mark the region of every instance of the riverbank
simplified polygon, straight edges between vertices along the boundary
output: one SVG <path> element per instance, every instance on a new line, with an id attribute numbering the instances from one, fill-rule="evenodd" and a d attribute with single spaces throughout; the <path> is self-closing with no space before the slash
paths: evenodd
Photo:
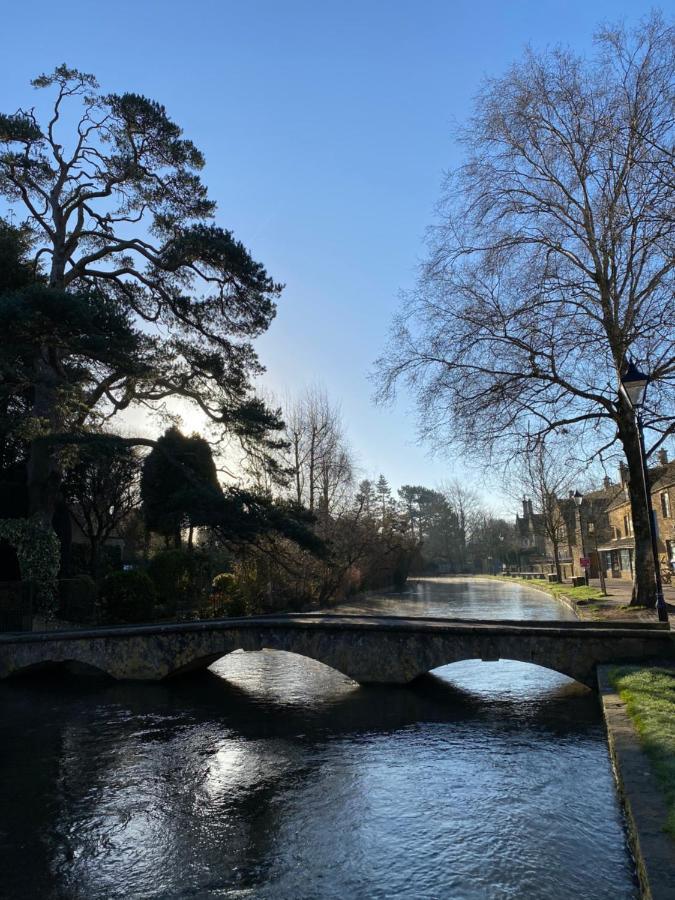
<path id="1" fill-rule="evenodd" d="M 486 575 L 463 575 L 461 576 L 430 576 L 412 580 L 418 580 L 434 582 L 461 580 L 496 582 L 507 584 L 516 584 L 549 596 L 561 603 L 573 612 L 578 619 L 594 619 L 593 607 L 597 602 L 596 592 L 591 588 L 573 588 L 564 584 L 552 584 L 545 581 Z"/>
<path id="2" fill-rule="evenodd" d="M 629 602 L 629 594 L 624 590 L 608 588 L 608 594 L 604 595 L 599 587 L 591 586 L 574 587 L 566 583 L 550 583 L 538 580 L 531 580 L 511 577 L 483 575 L 478 578 L 518 584 L 548 594 L 571 609 L 581 620 L 600 621 L 619 620 L 634 621 L 658 621 L 656 611 L 642 607 L 630 607 Z M 667 604 L 670 616 L 675 615 L 675 605 L 672 601 Z"/>
<path id="3" fill-rule="evenodd" d="M 643 900 L 675 900 L 675 669 L 599 666 L 598 671 L 598 687 L 618 792 L 623 802 L 630 845 L 634 856 Z M 598 621 L 615 619 L 617 626 L 625 619 L 656 624 L 656 617 L 645 610 L 626 609 L 625 598 L 613 596 L 605 597 L 595 586 L 574 588 L 569 585 L 494 576 L 475 576 L 472 580 L 490 583 L 517 584 L 563 603 L 577 618 Z M 422 579 L 426 581 L 466 581 L 470 576 Z"/>
<path id="4" fill-rule="evenodd" d="M 626 814 L 630 843 L 636 863 L 643 898 L 654 900 L 672 900 L 675 896 L 675 669 L 599 666 L 598 682 L 610 749 L 617 782 Z"/>

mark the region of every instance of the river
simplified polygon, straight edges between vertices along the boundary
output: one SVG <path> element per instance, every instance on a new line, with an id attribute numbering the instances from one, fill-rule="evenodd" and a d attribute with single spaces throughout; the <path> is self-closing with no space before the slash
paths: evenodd
<path id="1" fill-rule="evenodd" d="M 207 671 L 162 684 L 127 684 L 54 675 L 17 678 L 1 683 L 0 898 L 108 900 L 146 898 L 266 898 L 282 900 L 418 898 L 426 900 L 621 900 L 638 897 L 596 696 L 564 676 L 523 663 L 471 661 L 444 667 L 408 687 L 362 688 L 316 662 L 279 652 L 233 653 Z M 573 614 L 539 592 L 493 581 L 412 582 L 402 594 L 382 594 L 342 610 L 477 618 L 570 619 Z"/>

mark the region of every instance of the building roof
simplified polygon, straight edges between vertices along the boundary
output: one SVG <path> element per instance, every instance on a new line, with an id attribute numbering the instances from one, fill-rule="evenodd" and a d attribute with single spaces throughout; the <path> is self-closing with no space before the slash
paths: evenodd
<path id="1" fill-rule="evenodd" d="M 661 490 L 675 484 L 675 460 L 663 466 L 659 466 L 649 470 L 652 484 L 652 491 L 657 490 Z"/>
<path id="2" fill-rule="evenodd" d="M 545 518 L 543 514 L 533 513 L 525 517 L 516 515 L 516 527 L 521 535 L 525 535 L 533 533 L 540 534 L 543 532 Z"/>
<path id="3" fill-rule="evenodd" d="M 655 466 L 649 468 L 649 473 L 652 493 L 663 490 L 670 486 L 675 485 L 675 460 L 664 465 Z M 619 485 L 619 492 L 609 504 L 608 510 L 613 510 L 629 504 L 629 498 L 627 492 L 623 487 Z"/>
<path id="4" fill-rule="evenodd" d="M 596 515 L 604 513 L 614 506 L 617 498 L 623 496 L 623 487 L 619 484 L 611 484 L 595 491 L 590 491 L 583 495 L 583 502 L 586 509 L 590 506 L 592 515 Z M 575 514 L 575 503 L 572 497 L 558 499 L 559 506 L 565 518 L 571 521 Z"/>

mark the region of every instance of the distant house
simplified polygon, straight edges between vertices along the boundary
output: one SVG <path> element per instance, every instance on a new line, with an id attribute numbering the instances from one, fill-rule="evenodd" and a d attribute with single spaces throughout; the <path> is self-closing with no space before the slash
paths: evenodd
<path id="1" fill-rule="evenodd" d="M 572 497 L 562 498 L 557 501 L 562 523 L 559 554 L 563 578 L 583 574 L 585 569 L 581 566 L 581 559 L 586 558 L 590 560 L 589 577 L 597 577 L 602 562 L 600 558 L 599 546 L 611 536 L 608 511 L 610 505 L 622 491 L 621 485 L 614 483 L 606 476 L 602 488 L 584 494 L 579 508 Z"/>
<path id="2" fill-rule="evenodd" d="M 552 559 L 547 553 L 543 514 L 534 513 L 532 499 L 523 498 L 522 505 L 522 515 L 516 515 L 515 527 L 519 562 L 518 567 L 521 571 L 544 572 L 550 572 Z"/>
<path id="3" fill-rule="evenodd" d="M 599 553 L 595 547 L 611 537 L 608 513 L 609 505 L 622 490 L 621 485 L 614 484 L 607 477 L 602 488 L 585 494 L 580 509 L 571 497 L 555 499 L 559 525 L 556 529 L 558 538 L 558 553 L 562 578 L 583 574 L 581 559 L 588 558 L 591 562 L 589 573 L 591 577 L 597 577 L 600 564 Z M 553 543 L 543 514 L 534 513 L 531 499 L 523 499 L 523 516 L 516 516 L 516 530 L 519 542 L 520 568 L 536 572 L 555 572 Z"/>
<path id="4" fill-rule="evenodd" d="M 629 580 L 633 580 L 634 562 L 634 538 L 632 517 L 628 489 L 628 475 L 626 469 L 624 465 L 620 468 L 621 482 L 620 489 L 608 507 L 609 533 L 599 546 L 603 565 L 608 577 Z M 661 567 L 675 569 L 675 519 L 673 515 L 675 511 L 675 461 L 669 462 L 666 451 L 662 449 L 658 455 L 658 465 L 649 468 L 652 502 L 657 523 L 657 546 Z"/>

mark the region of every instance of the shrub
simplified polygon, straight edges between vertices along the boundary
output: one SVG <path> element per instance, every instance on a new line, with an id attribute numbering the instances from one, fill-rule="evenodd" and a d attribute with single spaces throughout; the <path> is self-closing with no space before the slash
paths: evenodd
<path id="1" fill-rule="evenodd" d="M 209 592 L 211 582 L 208 559 L 203 554 L 175 549 L 160 552 L 151 559 L 148 568 L 148 573 L 156 588 L 160 601 L 168 612 L 174 612 L 178 609 L 197 609 L 202 606 Z"/>
<path id="2" fill-rule="evenodd" d="M 232 573 L 222 573 L 215 576 L 212 583 L 213 588 L 211 596 L 214 614 L 232 617 L 246 616 L 248 611 L 246 600 L 242 595 L 238 585 L 236 576 Z"/>
<path id="3" fill-rule="evenodd" d="M 61 580 L 59 584 L 60 601 L 59 608 L 59 617 L 67 621 L 82 623 L 93 623 L 96 618 L 96 607 L 97 591 L 95 581 L 88 575 L 79 575 L 72 578 Z"/>
<path id="4" fill-rule="evenodd" d="M 215 576 L 212 582 L 212 586 L 214 591 L 224 596 L 230 596 L 236 589 L 236 579 L 233 573 L 222 573 Z"/>
<path id="5" fill-rule="evenodd" d="M 101 591 L 102 604 L 105 621 L 109 624 L 131 624 L 150 620 L 153 616 L 155 605 L 156 593 L 154 584 L 147 574 L 138 570 L 114 572 L 103 580 Z"/>
<path id="6" fill-rule="evenodd" d="M 236 594 L 241 600 L 244 611 L 235 613 L 239 615 L 253 615 L 270 611 L 270 587 L 269 566 L 266 560 L 261 561 L 253 557 L 237 561 L 234 567 L 234 577 L 236 585 Z"/>

